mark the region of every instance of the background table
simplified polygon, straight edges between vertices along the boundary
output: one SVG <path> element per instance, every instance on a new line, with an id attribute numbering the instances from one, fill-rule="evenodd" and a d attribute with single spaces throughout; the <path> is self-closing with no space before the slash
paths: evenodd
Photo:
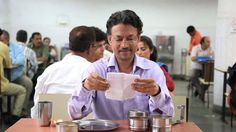
<path id="1" fill-rule="evenodd" d="M 56 132 L 56 127 L 40 127 L 36 120 L 34 119 L 28 118 L 24 118 L 22 119 L 21 119 L 12 126 L 7 129 L 6 132 Z M 195 123 L 191 122 L 187 122 L 180 124 L 172 125 L 171 131 L 174 132 L 202 132 L 202 131 Z M 119 128 L 113 131 L 114 132 L 128 132 L 130 131 L 128 127 L 128 121 L 126 120 L 117 120 L 113 122 L 120 124 Z"/>

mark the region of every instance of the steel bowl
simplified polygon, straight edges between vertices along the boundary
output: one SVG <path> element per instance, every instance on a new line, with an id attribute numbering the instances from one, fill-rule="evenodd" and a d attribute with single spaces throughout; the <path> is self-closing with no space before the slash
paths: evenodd
<path id="1" fill-rule="evenodd" d="M 130 110 L 128 114 L 129 122 L 129 127 L 131 131 L 144 131 L 148 130 L 149 126 L 149 122 L 148 113 L 146 112 L 141 111 L 137 110 L 131 110 L 131 112 Z"/>
<path id="2" fill-rule="evenodd" d="M 152 128 L 170 128 L 171 126 L 172 121 L 172 117 L 170 116 L 165 116 L 157 115 L 153 115 L 150 117 L 151 121 Z"/>
<path id="3" fill-rule="evenodd" d="M 78 132 L 78 124 L 74 122 L 70 121 L 65 121 L 61 122 L 57 122 L 56 125 L 56 132 Z"/>

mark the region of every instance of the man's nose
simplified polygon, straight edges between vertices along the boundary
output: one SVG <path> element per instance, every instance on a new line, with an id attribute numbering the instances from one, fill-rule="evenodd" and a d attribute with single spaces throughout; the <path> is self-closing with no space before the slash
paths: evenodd
<path id="1" fill-rule="evenodd" d="M 128 47 L 128 45 L 129 45 L 127 40 L 123 40 L 120 45 L 122 47 Z"/>

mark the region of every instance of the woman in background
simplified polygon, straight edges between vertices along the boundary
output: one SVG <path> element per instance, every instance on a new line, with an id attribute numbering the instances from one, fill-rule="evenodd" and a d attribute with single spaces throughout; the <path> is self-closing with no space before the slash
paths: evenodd
<path id="1" fill-rule="evenodd" d="M 171 78 L 168 73 L 168 66 L 160 62 L 157 62 L 157 50 L 155 46 L 153 45 L 152 40 L 148 37 L 143 35 L 142 37 L 141 35 L 140 42 L 138 44 L 137 53 L 136 51 L 137 55 L 138 55 L 142 57 L 146 58 L 155 62 L 159 65 L 163 72 L 166 78 L 166 83 L 167 87 L 170 92 L 171 96 L 174 89 L 174 87 L 175 87 L 173 82 Z"/>
<path id="2" fill-rule="evenodd" d="M 53 63 L 58 61 L 58 52 L 56 46 L 53 44 L 51 44 L 51 39 L 48 37 L 44 37 L 43 42 L 46 46 L 48 46 L 49 53 L 48 64 L 47 63 L 48 66 L 52 64 L 53 64 Z"/>

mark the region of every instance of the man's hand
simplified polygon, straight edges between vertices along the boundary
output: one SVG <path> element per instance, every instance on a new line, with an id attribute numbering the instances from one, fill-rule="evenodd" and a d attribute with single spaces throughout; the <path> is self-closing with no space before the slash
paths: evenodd
<path id="1" fill-rule="evenodd" d="M 155 80 L 151 79 L 135 79 L 134 83 L 131 84 L 133 85 L 131 85 L 133 89 L 139 92 L 148 94 L 149 95 L 153 96 L 157 95 L 160 91 L 160 89 L 158 85 L 157 87 Z"/>
<path id="2" fill-rule="evenodd" d="M 101 77 L 95 73 L 90 73 L 90 74 L 85 80 L 83 84 L 84 88 L 88 89 L 89 90 L 99 90 L 104 91 L 108 89 L 109 88 L 109 84 L 108 84 L 107 80 Z"/>

